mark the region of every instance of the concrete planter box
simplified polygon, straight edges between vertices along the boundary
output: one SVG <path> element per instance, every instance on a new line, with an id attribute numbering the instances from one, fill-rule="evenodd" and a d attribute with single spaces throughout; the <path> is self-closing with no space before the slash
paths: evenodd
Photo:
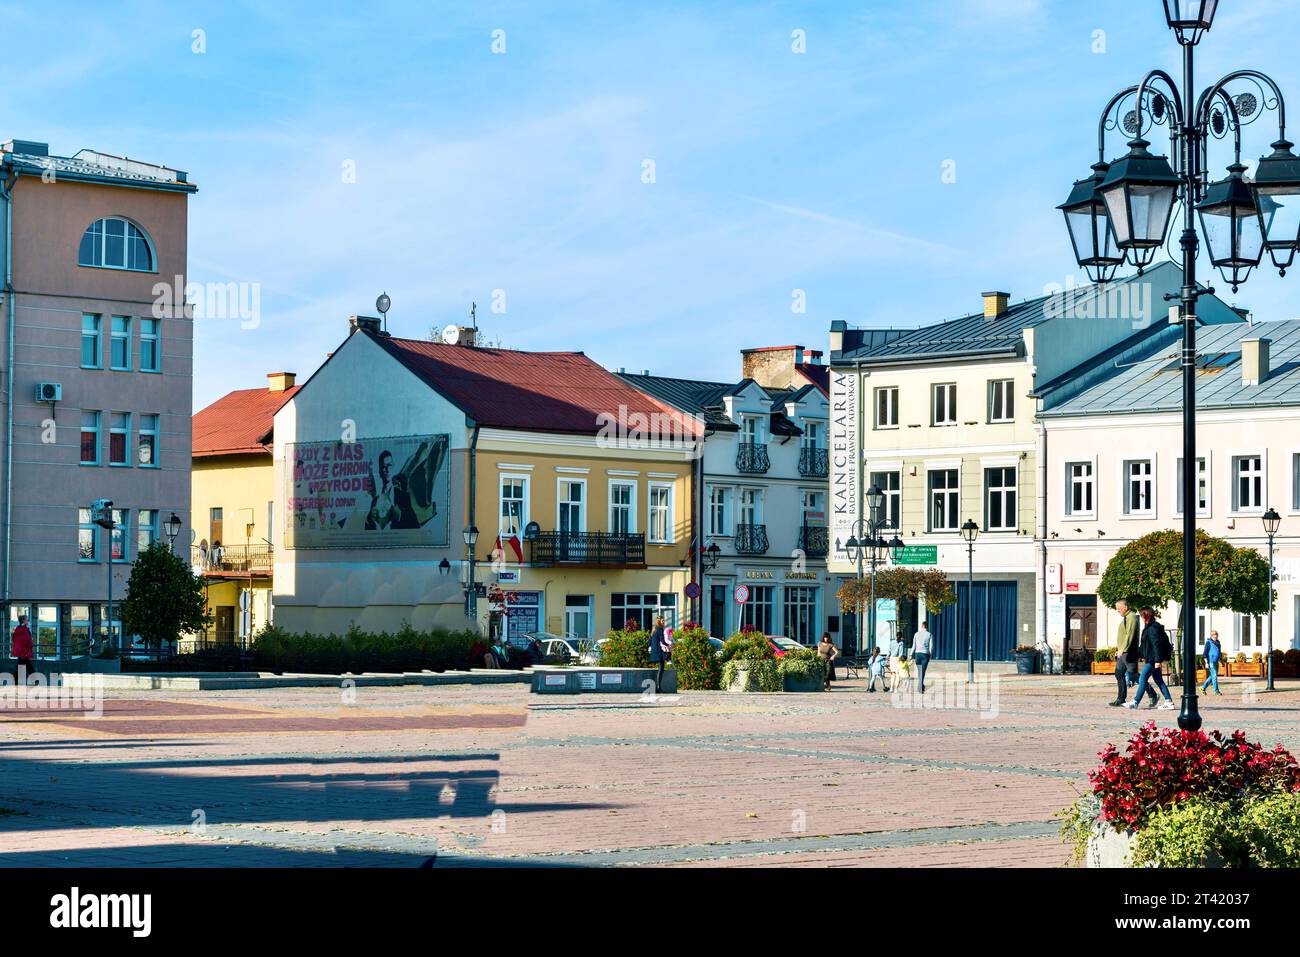
<path id="1" fill-rule="evenodd" d="M 606 668 L 591 666 L 571 667 L 573 668 L 536 667 L 532 673 L 531 692 L 541 694 L 622 693 L 653 694 L 657 668 Z M 677 675 L 675 669 L 665 668 L 660 691 L 664 694 L 677 693 Z"/>
<path id="2" fill-rule="evenodd" d="M 823 681 L 815 676 L 806 678 L 801 678 L 785 674 L 783 678 L 783 691 L 797 693 L 820 692 L 825 690 Z"/>
<path id="3" fill-rule="evenodd" d="M 1088 842 L 1086 854 L 1086 866 L 1090 868 L 1122 868 L 1131 866 L 1129 861 L 1136 836 L 1131 831 L 1119 832 L 1108 826 L 1103 827 L 1099 826 L 1094 831 Z"/>

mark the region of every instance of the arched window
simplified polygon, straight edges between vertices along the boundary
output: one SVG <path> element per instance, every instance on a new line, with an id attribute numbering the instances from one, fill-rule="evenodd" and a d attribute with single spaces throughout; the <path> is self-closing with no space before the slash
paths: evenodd
<path id="1" fill-rule="evenodd" d="M 108 217 L 92 223 L 83 234 L 79 254 L 79 264 L 83 266 L 124 269 L 149 272 L 155 269 L 153 248 L 146 234 L 134 224 L 120 217 Z"/>

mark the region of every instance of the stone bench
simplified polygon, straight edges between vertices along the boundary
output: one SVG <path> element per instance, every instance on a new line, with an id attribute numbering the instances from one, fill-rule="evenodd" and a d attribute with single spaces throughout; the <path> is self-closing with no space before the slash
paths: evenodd
<path id="1" fill-rule="evenodd" d="M 547 694 L 616 693 L 653 693 L 657 668 L 617 668 L 586 666 L 561 668 L 561 667 L 538 667 L 532 670 L 532 693 Z M 675 693 L 677 689 L 677 675 L 675 669 L 669 668 L 664 671 L 661 692 L 666 694 Z"/>

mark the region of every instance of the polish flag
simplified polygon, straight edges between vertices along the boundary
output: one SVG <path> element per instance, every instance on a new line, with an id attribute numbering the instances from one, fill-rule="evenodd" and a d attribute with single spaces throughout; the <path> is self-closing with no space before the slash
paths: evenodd
<path id="1" fill-rule="evenodd" d="M 518 535 L 512 534 L 506 541 L 514 555 L 515 562 L 522 564 L 523 560 L 522 547 L 522 543 Z M 503 558 L 508 560 L 509 556 L 499 535 L 496 541 L 496 550 L 501 553 Z"/>

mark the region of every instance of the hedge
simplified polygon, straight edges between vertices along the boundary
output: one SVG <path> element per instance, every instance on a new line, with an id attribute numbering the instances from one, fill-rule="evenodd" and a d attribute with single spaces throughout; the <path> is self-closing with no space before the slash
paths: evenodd
<path id="1" fill-rule="evenodd" d="M 636 668 L 652 668 L 649 653 L 650 633 L 643 630 L 609 630 L 608 640 L 600 644 L 599 665 L 603 667 Z"/>
<path id="2" fill-rule="evenodd" d="M 689 624 L 674 632 L 673 639 L 672 663 L 677 672 L 677 686 L 679 690 L 719 690 L 721 681 L 721 665 L 706 631 L 695 625 Z"/>
<path id="3" fill-rule="evenodd" d="M 298 672 L 332 674 L 371 672 L 395 673 L 426 670 L 437 671 L 464 669 L 470 665 L 470 651 L 480 636 L 470 631 L 450 631 L 438 629 L 422 633 L 405 624 L 398 632 L 363 632 L 354 626 L 345 635 L 290 633 L 273 626 L 264 629 L 255 636 L 252 647 L 254 665 L 258 670 L 274 672 Z"/>

